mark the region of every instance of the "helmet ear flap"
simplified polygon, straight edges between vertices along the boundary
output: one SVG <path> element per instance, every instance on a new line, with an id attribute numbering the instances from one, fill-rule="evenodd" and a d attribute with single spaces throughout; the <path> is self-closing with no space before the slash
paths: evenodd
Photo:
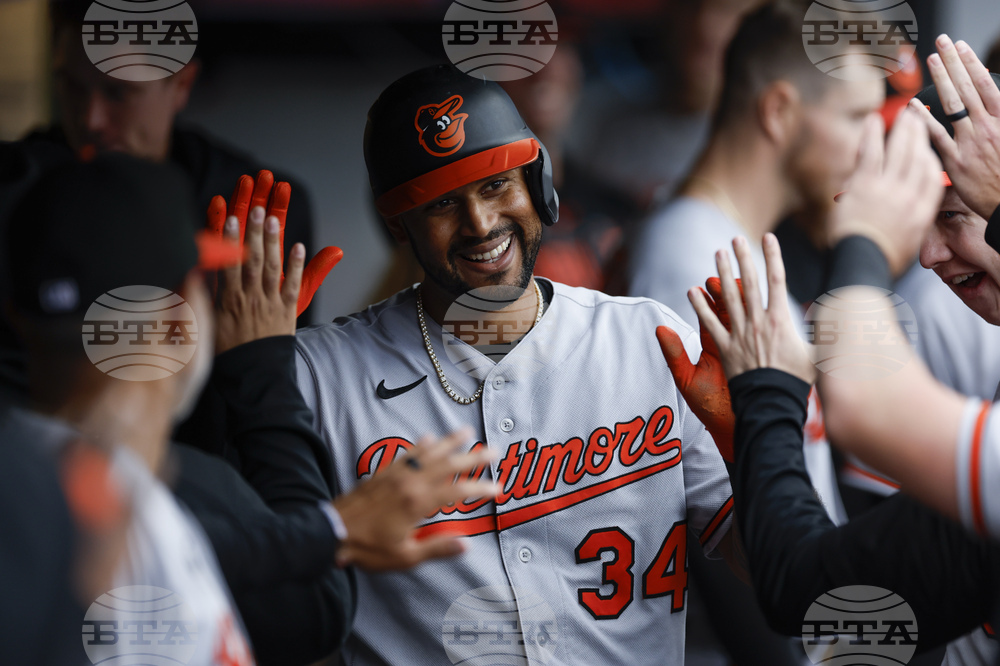
<path id="1" fill-rule="evenodd" d="M 553 184 L 551 163 L 546 149 L 542 146 L 538 158 L 524 167 L 529 192 L 534 206 L 542 222 L 548 226 L 553 225 L 558 219 L 559 200 Z"/>

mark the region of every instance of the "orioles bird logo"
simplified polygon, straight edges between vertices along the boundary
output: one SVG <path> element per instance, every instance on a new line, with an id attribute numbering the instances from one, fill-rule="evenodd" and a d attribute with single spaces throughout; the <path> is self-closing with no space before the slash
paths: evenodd
<path id="1" fill-rule="evenodd" d="M 468 114 L 457 112 L 465 100 L 459 95 L 454 95 L 441 103 L 426 105 L 419 108 L 415 117 L 415 126 L 419 133 L 419 143 L 431 155 L 441 157 L 450 155 L 458 151 L 463 145 L 465 140 L 464 121 L 468 118 Z"/>

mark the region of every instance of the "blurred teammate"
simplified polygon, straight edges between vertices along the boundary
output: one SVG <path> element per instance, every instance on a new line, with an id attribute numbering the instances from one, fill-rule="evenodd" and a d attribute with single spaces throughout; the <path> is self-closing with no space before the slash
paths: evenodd
<path id="1" fill-rule="evenodd" d="M 646 220 L 630 249 L 630 295 L 649 297 L 664 303 L 693 325 L 696 315 L 685 297 L 686 290 L 712 273 L 714 252 L 736 235 L 748 235 L 756 248 L 765 233 L 774 230 L 783 219 L 795 211 L 823 214 L 854 170 L 866 122 L 880 107 L 885 97 L 882 80 L 848 81 L 825 75 L 810 62 L 802 48 L 802 22 L 806 7 L 803 3 L 781 2 L 767 5 L 745 16 L 726 52 L 724 80 L 707 145 L 673 199 Z M 696 559 L 691 566 L 706 595 L 718 632 L 739 660 L 741 648 L 747 656 L 761 653 L 770 633 L 757 614 L 751 595 L 719 567 Z M 803 445 L 810 477 L 835 523 L 847 520 L 816 401 Z M 759 626 L 749 626 L 735 618 L 743 616 L 757 617 Z M 755 258 L 762 267 L 763 256 L 756 252 Z M 744 634 L 729 627 L 747 627 Z M 744 599 L 738 607 L 731 598 Z"/>
<path id="2" fill-rule="evenodd" d="M 306 252 L 300 244 L 292 250 L 281 281 L 278 219 L 255 206 L 246 229 L 247 263 L 224 270 L 217 329 L 196 259 L 190 193 L 176 169 L 115 155 L 53 169 L 31 187 L 10 218 L 9 246 L 21 249 L 8 258 L 14 319 L 29 351 L 33 411 L 13 409 L 3 425 L 4 438 L 16 438 L 55 456 L 81 437 L 101 443 L 114 461 L 133 514 L 125 563 L 118 568 L 112 585 L 152 584 L 178 594 L 198 615 L 199 646 L 192 663 L 250 663 L 235 607 L 239 608 L 263 664 L 307 664 L 337 648 L 351 626 L 355 600 L 351 571 L 340 568 L 352 564 L 377 570 L 408 567 L 424 559 L 459 553 L 462 544 L 448 537 L 416 541 L 412 525 L 431 507 L 491 488 L 488 484 L 441 484 L 444 479 L 486 460 L 485 455 L 453 456 L 462 436 L 426 442 L 414 452 L 426 462 L 418 472 L 400 462 L 381 477 L 331 501 L 329 461 L 309 424 L 311 417 L 295 385 L 293 357 L 296 305 Z M 132 285 L 166 285 L 194 308 L 195 322 L 177 321 L 171 337 L 145 326 L 145 340 L 196 344 L 195 357 L 179 372 L 154 381 L 127 381 L 100 372 L 85 355 L 86 329 L 83 320 L 93 300 L 111 289 Z M 223 460 L 187 447 L 167 444 L 172 422 L 188 409 L 208 371 L 214 341 L 221 350 L 212 379 L 234 416 L 232 437 L 241 456 L 243 477 Z M 90 342 L 130 337 L 129 329 L 149 322 L 108 323 Z M 202 256 L 234 262 L 239 254 L 219 242 L 202 241 Z M 175 494 L 188 506 L 186 511 L 157 477 L 172 468 L 177 475 Z M 240 230 L 235 216 L 223 233 L 235 243 Z M 84 609 L 110 582 L 82 602 Z"/>

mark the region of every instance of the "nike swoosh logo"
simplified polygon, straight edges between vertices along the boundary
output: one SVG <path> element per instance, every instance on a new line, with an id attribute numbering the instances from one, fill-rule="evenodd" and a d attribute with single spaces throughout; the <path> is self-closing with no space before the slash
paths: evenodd
<path id="1" fill-rule="evenodd" d="M 423 377 L 409 385 L 392 389 L 385 387 L 385 382 L 384 378 L 377 386 L 376 393 L 379 398 L 386 400 L 399 396 L 411 390 L 419 385 L 427 379 L 427 375 L 424 375 Z"/>

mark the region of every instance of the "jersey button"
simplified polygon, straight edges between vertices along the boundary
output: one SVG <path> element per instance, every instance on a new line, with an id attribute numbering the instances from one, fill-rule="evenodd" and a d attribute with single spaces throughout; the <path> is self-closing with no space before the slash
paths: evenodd
<path id="1" fill-rule="evenodd" d="M 524 563 L 528 563 L 532 558 L 532 554 L 531 550 L 526 547 L 524 547 L 519 550 L 518 555 L 519 559 Z"/>
<path id="2" fill-rule="evenodd" d="M 514 428 L 514 424 L 513 420 L 509 418 L 504 418 L 506 419 L 501 420 L 500 425 L 501 430 L 505 432 L 510 432 Z"/>
<path id="3" fill-rule="evenodd" d="M 504 387 L 506 381 L 504 377 L 498 376 L 493 380 L 492 385 L 494 389 L 499 390 Z"/>

